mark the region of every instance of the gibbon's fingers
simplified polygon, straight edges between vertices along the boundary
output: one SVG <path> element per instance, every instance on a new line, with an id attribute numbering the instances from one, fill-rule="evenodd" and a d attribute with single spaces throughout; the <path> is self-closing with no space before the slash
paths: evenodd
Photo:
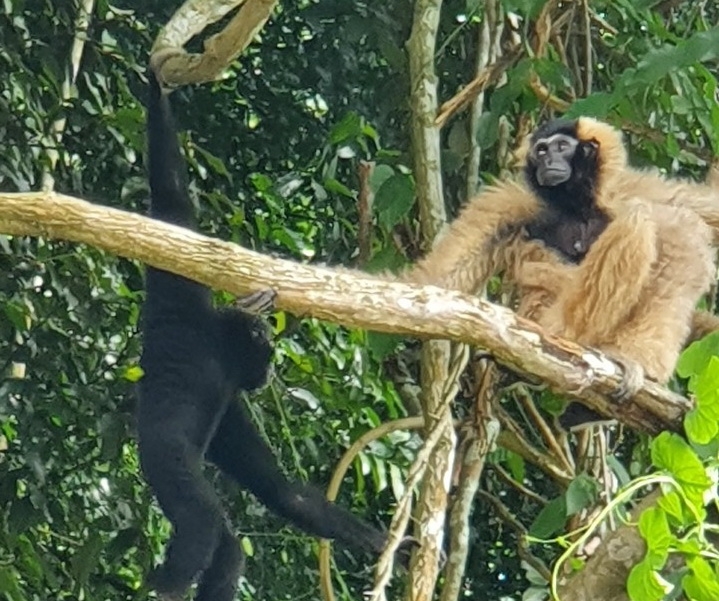
<path id="1" fill-rule="evenodd" d="M 644 385 L 645 381 L 644 370 L 640 364 L 630 359 L 617 357 L 615 353 L 610 357 L 621 366 L 623 370 L 621 386 L 609 395 L 616 403 L 623 403 L 631 400 Z M 608 418 L 577 402 L 571 402 L 559 418 L 560 425 L 566 430 L 574 432 L 606 422 L 612 422 L 613 418 Z"/>
<path id="2" fill-rule="evenodd" d="M 590 249 L 584 261 L 577 269 L 575 286 L 561 291 L 558 301 L 561 305 L 566 328 L 565 335 L 581 343 L 595 345 L 613 337 L 620 324 L 626 319 L 639 300 L 648 282 L 652 267 L 657 259 L 656 225 L 645 205 L 638 202 L 619 214 Z"/>
<path id="3" fill-rule="evenodd" d="M 540 210 L 539 202 L 525 187 L 512 181 L 491 186 L 469 201 L 458 217 L 452 222 L 429 253 L 409 270 L 398 276 L 401 281 L 420 284 L 430 284 L 467 293 L 475 294 L 482 291 L 489 277 L 506 266 L 508 249 L 519 234 L 522 226 L 537 215 Z"/>
<path id="4" fill-rule="evenodd" d="M 623 403 L 633 398 L 644 385 L 645 381 L 645 375 L 643 367 L 637 362 L 631 359 L 613 356 L 612 358 L 622 367 L 623 371 L 622 381 L 620 387 L 611 393 L 611 398 L 619 403 Z"/>
<path id="5" fill-rule="evenodd" d="M 275 301 L 278 293 L 273 289 L 264 289 L 235 299 L 233 306 L 238 309 L 250 314 L 257 315 L 261 315 L 272 311 L 275 307 Z"/>

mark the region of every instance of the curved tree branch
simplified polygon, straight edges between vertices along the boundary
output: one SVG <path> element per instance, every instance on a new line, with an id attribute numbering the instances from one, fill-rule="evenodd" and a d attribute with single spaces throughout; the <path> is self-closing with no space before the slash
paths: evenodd
<path id="1" fill-rule="evenodd" d="M 653 433 L 668 429 L 680 431 L 682 415 L 692 406 L 688 400 L 650 381 L 629 404 L 617 405 L 608 398 L 621 384 L 621 369 L 605 355 L 544 332 L 539 326 L 507 309 L 480 299 L 431 286 L 419 287 L 386 281 L 362 274 L 305 265 L 293 261 L 270 258 L 233 244 L 139 215 L 93 204 L 66 195 L 36 192 L 18 194 L 0 193 L 0 233 L 42 236 L 89 244 L 118 255 L 137 260 L 192 278 L 214 288 L 240 294 L 272 287 L 277 290 L 277 308 L 299 315 L 311 316 L 348 326 L 429 338 L 450 339 L 486 348 L 504 365 L 522 375 L 540 377 L 554 390 L 577 399 L 604 415 L 614 417 L 633 428 Z"/>
<path id="2" fill-rule="evenodd" d="M 249 44 L 269 18 L 279 0 L 187 0 L 176 12 L 158 36 L 153 46 L 152 52 L 168 49 L 176 49 L 177 53 L 162 64 L 161 78 L 164 83 L 175 86 L 214 81 L 222 72 Z M 204 52 L 200 54 L 187 53 L 181 50 L 190 40 L 209 26 L 222 18 L 237 7 L 241 7 L 223 30 L 207 39 L 204 44 Z"/>

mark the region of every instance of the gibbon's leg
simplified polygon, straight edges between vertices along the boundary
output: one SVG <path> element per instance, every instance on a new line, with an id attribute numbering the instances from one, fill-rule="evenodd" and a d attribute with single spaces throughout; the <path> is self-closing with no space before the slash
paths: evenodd
<path id="1" fill-rule="evenodd" d="M 211 564 L 203 573 L 200 579 L 194 601 L 232 601 L 235 597 L 238 580 L 241 574 L 243 565 L 243 554 L 235 537 L 227 529 L 223 529 L 220 540 L 213 554 Z"/>
<path id="2" fill-rule="evenodd" d="M 661 383 L 665 383 L 672 375 L 679 354 L 690 333 L 696 303 L 708 290 L 715 273 L 711 243 L 712 231 L 693 211 L 676 207 L 656 205 L 652 210 L 652 219 L 656 222 L 660 253 L 642 298 L 627 322 L 617 330 L 613 339 L 604 341 L 599 347 L 610 354 L 631 358 L 642 365 L 647 375 Z"/>
<path id="3" fill-rule="evenodd" d="M 322 538 L 333 539 L 347 547 L 377 553 L 383 549 L 386 538 L 382 532 L 359 519 L 346 510 L 328 501 L 318 490 L 306 485 L 290 481 L 282 474 L 272 453 L 254 427 L 240 403 L 232 403 L 225 414 L 209 447 L 207 457 L 224 472 L 253 494 L 274 513 L 288 520 L 303 531 Z"/>
<path id="4" fill-rule="evenodd" d="M 206 570 L 220 541 L 232 536 L 228 529 L 220 502 L 215 492 L 203 475 L 202 447 L 190 441 L 195 433 L 190 430 L 201 428 L 196 423 L 203 421 L 194 411 L 182 411 L 183 405 L 179 401 L 170 412 L 165 412 L 161 426 L 146 419 L 139 420 L 140 434 L 140 458 L 142 469 L 154 492 L 162 511 L 172 524 L 173 534 L 167 547 L 165 560 L 148 579 L 149 584 L 159 592 L 182 595 L 200 573 Z"/>
<path id="5" fill-rule="evenodd" d="M 634 203 L 619 213 L 591 248 L 575 273 L 575 285 L 561 290 L 556 305 L 547 315 L 547 320 L 558 319 L 563 328 L 563 335 L 580 343 L 595 346 L 613 337 L 620 325 L 632 312 L 649 282 L 650 275 L 658 254 L 656 225 L 651 218 L 648 206 L 642 203 Z"/>

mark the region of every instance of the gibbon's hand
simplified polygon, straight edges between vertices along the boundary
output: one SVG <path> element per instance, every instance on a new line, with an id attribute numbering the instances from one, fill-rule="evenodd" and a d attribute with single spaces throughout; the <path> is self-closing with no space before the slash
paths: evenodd
<path id="1" fill-rule="evenodd" d="M 260 315 L 268 313 L 274 310 L 277 294 L 274 289 L 265 289 L 238 298 L 234 301 L 233 306 L 238 309 L 250 314 L 256 315 Z"/>
<path id="2" fill-rule="evenodd" d="M 611 393 L 611 398 L 618 403 L 624 403 L 632 399 L 644 385 L 646 380 L 644 370 L 640 364 L 634 360 L 610 355 L 611 358 L 622 367 L 623 371 L 622 383 L 619 388 Z"/>

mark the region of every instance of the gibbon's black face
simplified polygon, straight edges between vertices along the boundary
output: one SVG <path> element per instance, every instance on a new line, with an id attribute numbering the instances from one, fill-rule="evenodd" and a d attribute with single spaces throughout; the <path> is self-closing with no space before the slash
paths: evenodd
<path id="1" fill-rule="evenodd" d="M 539 185 L 551 187 L 566 182 L 571 177 L 572 171 L 571 163 L 579 143 L 575 138 L 564 134 L 555 134 L 546 138 L 539 139 L 530 150 L 529 160 L 535 165 L 535 176 Z"/>
<path id="2" fill-rule="evenodd" d="M 594 199 L 594 192 L 598 174 L 598 144 L 593 140 L 580 140 L 577 134 L 577 121 L 561 120 L 552 120 L 540 127 L 532 136 L 525 169 L 525 175 L 531 188 L 550 205 L 569 212 L 581 211 L 593 205 Z"/>

